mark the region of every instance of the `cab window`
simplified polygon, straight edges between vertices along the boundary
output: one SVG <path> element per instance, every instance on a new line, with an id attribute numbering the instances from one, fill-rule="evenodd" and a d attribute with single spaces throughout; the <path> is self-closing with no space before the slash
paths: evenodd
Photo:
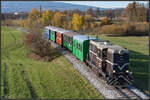
<path id="1" fill-rule="evenodd" d="M 98 57 L 101 58 L 101 50 L 99 48 L 98 53 Z"/>

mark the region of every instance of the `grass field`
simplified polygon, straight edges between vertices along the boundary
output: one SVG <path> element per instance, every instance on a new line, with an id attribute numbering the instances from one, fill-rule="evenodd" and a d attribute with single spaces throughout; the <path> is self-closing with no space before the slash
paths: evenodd
<path id="1" fill-rule="evenodd" d="M 130 52 L 130 61 L 131 71 L 133 72 L 135 84 L 136 86 L 142 89 L 146 92 L 148 93 L 148 70 L 149 54 L 149 49 L 148 36 L 146 37 L 147 36 L 139 37 L 134 36 L 120 37 L 113 37 L 103 36 L 99 36 L 99 38 L 106 40 L 108 40 L 114 44 L 117 44 L 127 48 Z"/>
<path id="2" fill-rule="evenodd" d="M 21 32 L 14 29 L 10 27 L 1 27 L 2 29 L 1 34 L 2 32 L 1 54 L 2 54 L 1 58 L 2 64 L 1 71 L 2 69 L 1 83 L 2 87 L 1 88 L 1 94 L 2 98 L 103 98 L 84 77 L 79 74 L 67 60 L 63 56 L 59 54 L 59 56 L 52 61 L 50 62 L 42 62 L 31 59 L 27 57 L 28 51 L 25 47 L 23 43 L 23 38 Z M 120 45 L 127 48 L 130 52 L 130 60 L 131 70 L 133 73 L 136 85 L 141 88 L 145 91 L 147 92 L 148 90 L 148 47 L 149 49 L 148 42 L 148 37 L 115 37 L 99 36 L 99 38 L 110 40 L 112 43 Z"/>
<path id="3" fill-rule="evenodd" d="M 23 36 L 21 32 L 14 29 L 15 28 L 7 27 L 1 27 L 2 44 L 1 49 L 2 58 L 1 61 L 2 66 L 1 69 L 1 98 L 11 98 L 13 99 L 18 98 L 16 99 L 25 98 L 77 98 L 103 98 L 105 97 L 101 96 L 97 90 L 82 76 L 81 76 L 79 72 L 73 68 L 72 64 L 67 61 L 64 56 L 60 55 L 56 58 L 50 62 L 45 62 L 37 61 L 33 59 L 27 57 L 28 51 L 25 47 L 23 41 Z"/>

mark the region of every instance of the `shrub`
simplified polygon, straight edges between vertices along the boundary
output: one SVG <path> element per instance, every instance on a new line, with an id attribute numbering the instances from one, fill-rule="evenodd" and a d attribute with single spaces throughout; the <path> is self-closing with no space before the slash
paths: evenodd
<path id="1" fill-rule="evenodd" d="M 32 55 L 35 54 L 39 56 L 40 57 L 42 58 L 40 59 L 46 58 L 46 62 L 48 60 L 49 61 L 54 58 L 56 51 L 56 49 L 52 48 L 51 43 L 45 39 L 43 35 L 38 33 L 31 32 L 28 34 L 26 34 L 25 43 L 29 50 L 31 51 Z"/>
<path id="2" fill-rule="evenodd" d="M 3 20 L 2 23 L 3 26 L 21 26 L 22 21 L 20 20 L 6 19 L 8 20 Z"/>
<path id="3" fill-rule="evenodd" d="M 148 35 L 148 27 L 149 29 L 148 23 L 126 23 L 124 24 L 120 24 L 122 25 L 117 24 L 107 25 L 101 27 L 99 33 L 100 34 L 105 34 L 110 35 L 111 34 L 113 36 L 141 36 Z"/>
<path id="4" fill-rule="evenodd" d="M 105 17 L 102 19 L 101 26 L 106 25 L 110 25 L 111 24 L 111 20 L 107 17 Z"/>

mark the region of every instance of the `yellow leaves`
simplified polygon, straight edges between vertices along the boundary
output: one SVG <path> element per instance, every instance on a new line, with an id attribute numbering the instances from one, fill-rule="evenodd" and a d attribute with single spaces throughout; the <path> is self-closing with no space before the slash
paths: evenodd
<path id="1" fill-rule="evenodd" d="M 42 15 L 42 24 L 47 25 L 49 25 L 52 19 L 52 11 L 50 10 L 45 11 Z"/>
<path id="2" fill-rule="evenodd" d="M 62 16 L 61 12 L 56 12 L 53 17 L 52 22 L 52 24 L 58 27 L 62 26 L 63 22 L 63 14 Z"/>
<path id="3" fill-rule="evenodd" d="M 102 20 L 101 25 L 106 25 L 110 24 L 110 19 L 109 21 L 108 17 L 104 17 Z"/>
<path id="4" fill-rule="evenodd" d="M 89 27 L 88 23 L 87 23 L 83 25 L 82 28 L 84 30 L 85 30 Z"/>
<path id="5" fill-rule="evenodd" d="M 39 17 L 40 19 L 40 13 L 38 9 L 34 8 L 35 9 L 32 9 L 31 13 L 30 13 L 28 18 L 34 21 L 38 19 Z"/>
<path id="6" fill-rule="evenodd" d="M 85 18 L 85 20 L 88 21 L 92 20 L 92 16 L 91 15 L 87 15 L 86 13 Z"/>
<path id="7" fill-rule="evenodd" d="M 147 9 L 148 8 L 144 7 L 145 6 L 137 2 L 134 2 L 130 4 L 129 3 L 125 10 L 126 12 L 126 17 L 127 17 L 129 21 L 138 22 L 142 22 L 147 21 Z"/>
<path id="8" fill-rule="evenodd" d="M 26 24 L 27 24 L 27 26 L 31 27 L 32 26 L 33 28 L 33 25 L 38 25 L 36 24 L 40 22 L 39 21 L 41 14 L 39 10 L 35 8 L 33 9 L 32 10 L 29 14 Z"/>
<path id="9" fill-rule="evenodd" d="M 93 29 L 96 25 L 94 23 L 90 23 L 90 28 Z"/>
<path id="10" fill-rule="evenodd" d="M 81 29 L 82 26 L 85 22 L 84 17 L 79 15 L 80 14 L 75 13 L 73 16 L 72 22 L 73 24 L 73 29 L 77 31 Z"/>

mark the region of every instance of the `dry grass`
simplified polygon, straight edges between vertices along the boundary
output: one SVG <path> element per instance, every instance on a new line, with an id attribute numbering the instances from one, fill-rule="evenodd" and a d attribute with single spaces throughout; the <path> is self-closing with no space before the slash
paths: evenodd
<path id="1" fill-rule="evenodd" d="M 124 24 L 118 24 L 106 25 L 101 28 L 100 29 L 99 34 L 111 34 L 113 36 L 143 36 L 148 35 L 148 31 L 149 27 L 148 23 L 126 23 Z"/>

